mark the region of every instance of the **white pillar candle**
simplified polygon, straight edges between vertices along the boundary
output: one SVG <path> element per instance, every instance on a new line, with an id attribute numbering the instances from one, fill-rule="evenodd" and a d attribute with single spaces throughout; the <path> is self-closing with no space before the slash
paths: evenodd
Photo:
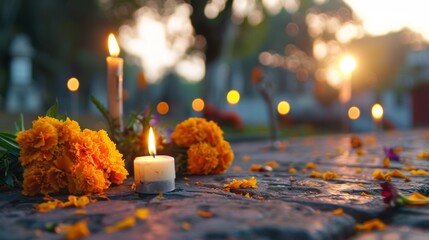
<path id="1" fill-rule="evenodd" d="M 108 109 L 111 117 L 117 121 L 117 125 L 121 131 L 123 127 L 122 117 L 123 113 L 123 59 L 119 57 L 120 50 L 116 40 L 113 34 L 110 33 L 108 41 L 110 56 L 106 58 L 107 66 L 107 87 Z"/>
<path id="2" fill-rule="evenodd" d="M 170 156 L 162 155 L 156 155 L 155 139 L 152 128 L 150 128 L 149 133 L 149 150 L 150 156 L 142 156 L 135 158 L 134 163 L 134 175 L 136 187 L 136 192 L 141 193 L 156 194 L 162 192 L 168 192 L 174 190 L 175 186 L 175 171 L 174 158 Z"/>

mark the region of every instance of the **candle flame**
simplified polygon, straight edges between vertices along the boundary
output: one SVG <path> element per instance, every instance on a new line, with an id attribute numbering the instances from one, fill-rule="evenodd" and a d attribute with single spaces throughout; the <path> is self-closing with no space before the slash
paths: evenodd
<path id="1" fill-rule="evenodd" d="M 152 127 L 150 127 L 148 139 L 148 148 L 149 154 L 154 156 L 155 154 L 156 156 L 156 153 L 155 138 L 154 133 Z"/>
<path id="2" fill-rule="evenodd" d="M 111 56 L 115 57 L 119 56 L 120 50 L 120 49 L 117 42 L 115 37 L 114 34 L 110 33 L 108 39 L 108 44 L 109 52 Z"/>

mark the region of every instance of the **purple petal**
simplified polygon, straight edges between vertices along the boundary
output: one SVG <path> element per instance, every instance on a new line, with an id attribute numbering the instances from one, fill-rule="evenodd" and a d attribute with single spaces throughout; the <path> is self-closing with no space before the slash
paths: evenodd
<path id="1" fill-rule="evenodd" d="M 388 148 L 384 147 L 384 152 L 386 157 L 393 161 L 399 161 L 400 158 L 399 157 L 394 151 L 393 148 Z"/>

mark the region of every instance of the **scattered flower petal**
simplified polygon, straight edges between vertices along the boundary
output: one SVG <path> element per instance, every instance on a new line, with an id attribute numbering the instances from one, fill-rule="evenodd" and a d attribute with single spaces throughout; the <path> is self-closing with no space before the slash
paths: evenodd
<path id="1" fill-rule="evenodd" d="M 371 220 L 361 223 L 363 224 L 356 224 L 355 226 L 356 230 L 361 231 L 368 231 L 379 230 L 383 230 L 387 227 L 386 226 L 383 222 L 376 218 Z"/>
<path id="2" fill-rule="evenodd" d="M 419 154 L 418 153 L 417 158 L 422 159 L 429 159 L 429 152 L 428 152 L 424 150 Z"/>
<path id="3" fill-rule="evenodd" d="M 262 171 L 260 170 L 264 167 L 262 165 L 256 164 L 252 164 L 250 168 L 249 167 L 249 171 L 257 172 Z"/>
<path id="4" fill-rule="evenodd" d="M 305 167 L 307 169 L 316 169 L 318 167 L 317 164 L 312 163 L 314 162 L 308 162 Z"/>
<path id="5" fill-rule="evenodd" d="M 419 169 L 417 170 L 411 170 L 410 173 L 412 175 L 423 175 L 427 176 L 429 175 L 429 171 L 428 173 L 427 171 L 423 169 Z"/>
<path id="6" fill-rule="evenodd" d="M 192 230 L 191 229 L 192 225 L 188 222 L 183 222 L 181 225 L 182 229 L 186 231 Z"/>
<path id="7" fill-rule="evenodd" d="M 250 160 L 250 156 L 249 155 L 245 155 L 242 157 L 242 161 L 244 162 L 248 162 Z"/>
<path id="8" fill-rule="evenodd" d="M 238 189 L 239 188 L 258 188 L 257 183 L 257 182 L 256 178 L 252 176 L 252 177 L 249 178 L 249 180 L 244 179 L 240 180 L 233 179 L 229 184 L 224 184 L 224 188 Z"/>
<path id="9" fill-rule="evenodd" d="M 279 166 L 279 164 L 275 161 L 269 161 L 264 164 L 267 166 L 271 166 L 269 167 L 275 168 Z"/>
<path id="10" fill-rule="evenodd" d="M 386 157 L 383 161 L 383 167 L 385 168 L 389 168 L 390 166 L 390 159 Z"/>
<path id="11" fill-rule="evenodd" d="M 318 178 L 322 178 L 326 180 L 329 180 L 340 177 L 334 172 L 326 171 L 325 173 L 321 173 L 316 171 L 312 171 L 310 175 L 310 177 Z"/>
<path id="12" fill-rule="evenodd" d="M 413 192 L 408 198 L 408 199 L 413 201 L 406 202 L 409 204 L 414 205 L 425 205 L 429 203 L 429 197 L 427 197 L 417 192 Z"/>
<path id="13" fill-rule="evenodd" d="M 362 169 L 359 167 L 358 166 L 355 170 L 355 173 L 359 173 L 358 174 L 362 172 Z"/>
<path id="14" fill-rule="evenodd" d="M 119 231 L 135 226 L 136 222 L 136 221 L 135 217 L 128 217 L 124 219 L 111 226 L 106 227 L 105 230 L 107 233 L 111 233 Z"/>
<path id="15" fill-rule="evenodd" d="M 358 156 L 362 156 L 366 154 L 366 151 L 364 149 L 358 148 L 360 149 L 356 149 L 356 153 Z"/>
<path id="16" fill-rule="evenodd" d="M 137 210 L 136 208 L 135 215 L 136 217 L 141 220 L 146 220 L 148 216 L 150 211 L 149 210 L 148 208 L 138 208 Z"/>
<path id="17" fill-rule="evenodd" d="M 296 181 L 294 177 L 292 176 L 290 176 L 289 179 L 290 182 L 292 182 Z"/>
<path id="18" fill-rule="evenodd" d="M 208 210 L 206 211 L 202 210 L 198 210 L 197 213 L 200 217 L 207 218 L 211 218 L 215 215 L 214 214 L 212 211 Z"/>
<path id="19" fill-rule="evenodd" d="M 350 140 L 351 147 L 354 148 L 360 148 L 364 145 L 363 144 L 360 138 L 356 136 L 352 136 Z"/>
<path id="20" fill-rule="evenodd" d="M 87 214 L 87 211 L 82 209 L 79 209 L 73 212 L 75 213 L 72 214 L 77 215 L 83 215 Z"/>
<path id="21" fill-rule="evenodd" d="M 383 182 L 385 183 L 380 183 L 381 189 L 382 187 L 381 194 L 383 198 L 383 202 L 387 204 L 389 207 L 393 207 L 396 206 L 398 197 L 399 195 L 397 190 L 395 186 L 388 182 Z"/>
<path id="22" fill-rule="evenodd" d="M 87 225 L 87 221 L 86 220 L 82 220 L 72 224 L 60 224 L 55 227 L 55 233 L 65 235 L 65 238 L 69 240 L 79 239 L 90 235 L 90 232 Z"/>
<path id="23" fill-rule="evenodd" d="M 383 149 L 385 154 L 385 157 L 388 158 L 393 161 L 399 161 L 400 159 L 399 157 L 395 152 L 393 148 L 388 148 L 384 147 Z"/>
<path id="24" fill-rule="evenodd" d="M 344 212 L 342 208 L 338 208 L 334 210 L 333 209 L 332 214 L 339 216 L 344 214 Z"/>
<path id="25" fill-rule="evenodd" d="M 373 196 L 369 194 L 368 194 L 365 192 L 361 192 L 361 196 Z"/>
<path id="26" fill-rule="evenodd" d="M 233 166 L 232 169 L 232 171 L 237 172 L 242 172 L 243 171 L 242 167 L 238 166 Z"/>

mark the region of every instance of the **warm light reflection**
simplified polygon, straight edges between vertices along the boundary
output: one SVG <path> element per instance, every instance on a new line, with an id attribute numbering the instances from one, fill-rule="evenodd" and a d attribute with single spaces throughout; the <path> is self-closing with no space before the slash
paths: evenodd
<path id="1" fill-rule="evenodd" d="M 197 112 L 201 112 L 204 108 L 205 104 L 203 100 L 201 98 L 197 98 L 192 101 L 192 109 Z"/>
<path id="2" fill-rule="evenodd" d="M 230 90 L 227 94 L 227 101 L 229 104 L 233 104 L 233 105 L 238 103 L 240 99 L 240 93 L 236 90 Z"/>
<path id="3" fill-rule="evenodd" d="M 342 77 L 340 71 L 336 68 L 331 66 L 331 67 L 328 68 L 326 72 L 326 79 L 328 84 L 333 87 L 337 89 L 339 89 L 341 85 L 342 81 Z"/>
<path id="4" fill-rule="evenodd" d="M 157 105 L 157 112 L 162 115 L 164 115 L 168 113 L 169 111 L 169 107 L 168 103 L 164 102 L 159 102 Z"/>
<path id="5" fill-rule="evenodd" d="M 156 151 L 155 138 L 154 133 L 152 128 L 151 126 L 149 130 L 148 141 L 148 151 L 150 155 L 156 155 Z"/>
<path id="6" fill-rule="evenodd" d="M 350 107 L 348 111 L 348 115 L 350 119 L 355 120 L 359 118 L 360 116 L 360 109 L 358 107 L 354 106 L 353 106 L 351 107 Z"/>
<path id="7" fill-rule="evenodd" d="M 344 56 L 340 62 L 340 68 L 343 73 L 349 76 L 356 67 L 356 63 L 355 59 L 351 56 Z"/>
<path id="8" fill-rule="evenodd" d="M 284 115 L 288 114 L 290 110 L 290 104 L 286 101 L 282 101 L 278 103 L 277 109 L 279 114 Z"/>
<path id="9" fill-rule="evenodd" d="M 375 104 L 374 104 L 371 110 L 372 116 L 374 119 L 379 120 L 383 117 L 383 109 L 381 105 L 377 103 Z"/>
<path id="10" fill-rule="evenodd" d="M 115 57 L 119 56 L 120 50 L 119 46 L 114 35 L 111 32 L 108 37 L 108 44 L 109 52 L 111 56 Z"/>
<path id="11" fill-rule="evenodd" d="M 79 82 L 77 78 L 70 78 L 67 82 L 67 87 L 69 91 L 74 92 L 78 90 L 79 88 L 79 84 L 80 86 Z"/>
<path id="12" fill-rule="evenodd" d="M 425 20 L 427 17 L 427 1 L 415 0 L 398 0 L 394 1 L 390 0 L 345 0 L 344 2 L 350 6 L 354 13 L 361 21 L 366 32 L 373 35 L 384 35 L 390 32 L 396 32 L 406 28 L 419 33 L 426 39 L 429 39 L 429 26 Z"/>
<path id="13" fill-rule="evenodd" d="M 144 6 L 135 12 L 133 24 L 121 26 L 119 30 L 119 37 L 122 47 L 129 53 L 138 58 L 148 83 L 154 83 L 158 81 L 171 71 L 174 71 L 186 80 L 193 82 L 202 80 L 205 74 L 204 54 L 202 54 L 202 50 L 196 47 L 196 41 L 195 32 L 190 19 L 192 8 L 188 3 L 179 3 L 176 1 L 168 1 L 170 4 L 153 4 L 149 6 Z"/>

